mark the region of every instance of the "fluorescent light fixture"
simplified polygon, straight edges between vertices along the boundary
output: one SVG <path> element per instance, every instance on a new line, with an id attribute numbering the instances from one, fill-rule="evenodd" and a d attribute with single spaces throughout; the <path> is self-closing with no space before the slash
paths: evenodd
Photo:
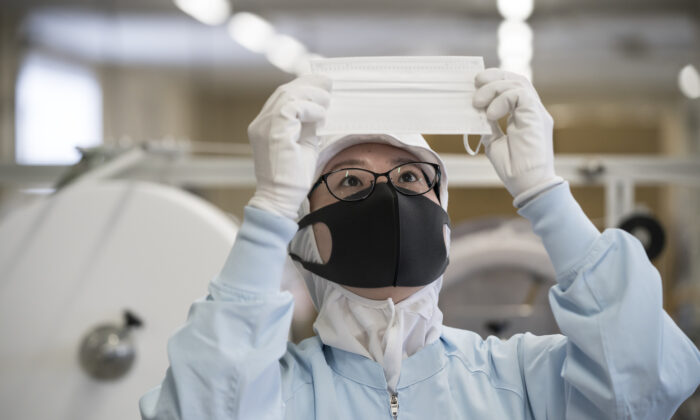
<path id="1" fill-rule="evenodd" d="M 275 34 L 275 30 L 269 22 L 258 15 L 246 12 L 240 12 L 233 15 L 228 24 L 228 31 L 230 36 L 237 42 L 244 47 L 256 53 L 264 53 L 270 41 Z"/>
<path id="2" fill-rule="evenodd" d="M 505 20 L 499 25 L 498 32 L 498 36 L 499 42 L 505 41 L 516 44 L 515 43 L 522 45 L 531 45 L 533 40 L 533 31 L 528 23 L 520 21 Z"/>
<path id="3" fill-rule="evenodd" d="M 306 47 L 293 37 L 281 34 L 277 34 L 270 40 L 266 52 L 266 56 L 271 63 L 284 71 L 291 73 L 296 73 L 307 56 L 307 51 Z"/>
<path id="4" fill-rule="evenodd" d="M 500 62 L 500 68 L 509 71 L 523 75 L 532 81 L 532 69 L 530 64 L 533 54 L 533 32 L 530 26 L 525 22 L 532 13 L 534 6 L 534 0 L 497 0 L 498 10 L 505 20 L 499 25 L 498 34 L 498 54 Z"/>
<path id="5" fill-rule="evenodd" d="M 20 189 L 19 192 L 23 194 L 32 195 L 46 195 L 53 194 L 56 190 L 55 188 L 51 188 L 47 187 L 45 188 L 32 188 Z"/>
<path id="6" fill-rule="evenodd" d="M 680 89 L 685 96 L 691 99 L 700 98 L 700 75 L 697 70 L 693 65 L 689 64 L 682 68 L 678 76 L 678 84 Z"/>
<path id="7" fill-rule="evenodd" d="M 520 21 L 504 20 L 500 25 L 498 31 L 498 53 L 500 61 L 511 61 L 516 60 L 528 63 L 532 59 L 533 53 L 533 33 L 531 28 L 527 23 Z"/>
<path id="8" fill-rule="evenodd" d="M 266 58 L 275 66 L 286 72 L 299 75 L 310 72 L 309 59 L 317 55 L 309 53 L 306 47 L 296 39 L 290 36 L 276 33 L 274 27 L 266 20 L 258 15 L 247 12 L 240 12 L 233 15 L 228 24 L 228 33 L 234 40 L 244 47 L 256 53 L 265 54 Z"/>
<path id="9" fill-rule="evenodd" d="M 173 0 L 176 6 L 186 13 L 202 23 L 213 26 L 221 24 L 228 18 L 231 12 L 231 8 L 228 0 Z"/>
<path id="10" fill-rule="evenodd" d="M 498 0 L 497 5 L 499 11 L 503 18 L 509 20 L 515 20 L 524 21 L 530 17 L 534 7 L 534 0 Z"/>

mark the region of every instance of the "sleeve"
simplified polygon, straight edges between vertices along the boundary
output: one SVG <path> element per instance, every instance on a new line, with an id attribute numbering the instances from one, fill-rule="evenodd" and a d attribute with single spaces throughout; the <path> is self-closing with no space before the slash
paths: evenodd
<path id="1" fill-rule="evenodd" d="M 221 272 L 210 283 L 208 296 L 192 304 L 187 321 L 169 340 L 167 348 L 170 366 L 162 383 L 141 398 L 140 407 L 142 419 L 278 419 L 284 417 L 279 360 L 285 352 L 293 305 L 291 294 L 279 290 L 288 244 L 298 227 L 292 221 L 252 207 L 246 207 L 242 224 L 230 253 Z"/>
<path id="2" fill-rule="evenodd" d="M 700 352 L 662 308 L 662 291 L 660 275 L 647 258 L 643 248 L 636 238 L 619 229 L 608 229 L 601 235 L 585 215 L 571 194 L 566 182 L 527 203 L 519 212 L 531 222 L 534 230 L 541 238 L 554 266 L 558 283 L 550 291 L 550 303 L 556 320 L 565 338 L 538 339 L 528 334 L 521 342 L 520 359 L 529 410 L 535 419 L 561 418 L 572 419 L 669 419 L 683 401 L 691 395 L 700 382 Z"/>

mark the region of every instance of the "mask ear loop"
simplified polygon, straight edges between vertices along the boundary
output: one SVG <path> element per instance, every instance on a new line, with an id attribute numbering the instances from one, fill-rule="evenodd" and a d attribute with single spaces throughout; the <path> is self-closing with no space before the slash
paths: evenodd
<path id="1" fill-rule="evenodd" d="M 481 148 L 481 147 L 483 143 L 483 136 L 481 137 L 476 149 L 476 151 L 472 150 L 469 143 L 468 134 L 464 134 L 463 139 L 464 145 L 466 150 L 468 154 L 472 156 L 476 156 Z"/>

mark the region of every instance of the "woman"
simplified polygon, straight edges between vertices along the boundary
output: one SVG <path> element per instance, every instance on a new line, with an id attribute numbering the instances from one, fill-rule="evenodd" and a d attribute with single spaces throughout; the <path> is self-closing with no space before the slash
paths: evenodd
<path id="1" fill-rule="evenodd" d="M 443 327 L 437 300 L 448 253 L 447 178 L 442 162 L 420 135 L 377 135 L 319 138 L 313 134 L 330 101 L 330 80 L 317 76 L 305 76 L 277 89 L 249 129 L 258 184 L 223 272 L 211 281 L 208 298 L 193 303 L 187 323 L 168 342 L 170 365 L 163 383 L 140 399 L 143 419 L 427 419 L 559 419 L 668 418 L 700 383 L 700 353 L 661 308 L 661 281 L 636 238 L 614 228 L 600 234 L 579 208 L 566 183 L 553 172 L 552 121 L 527 79 L 493 68 L 477 75 L 474 106 L 485 109 L 495 134 L 482 137 L 486 153 L 511 195 L 520 214 L 528 219 L 546 247 L 556 271 L 558 283 L 550 292 L 551 307 L 563 335 L 537 337 L 525 332 L 504 341 L 494 337 L 483 340 L 472 332 Z M 286 342 L 292 314 L 292 296 L 278 290 L 288 252 L 299 266 L 320 315 L 313 326 L 317 335 L 296 345 Z M 509 114 L 507 134 L 502 132 L 495 121 Z"/>

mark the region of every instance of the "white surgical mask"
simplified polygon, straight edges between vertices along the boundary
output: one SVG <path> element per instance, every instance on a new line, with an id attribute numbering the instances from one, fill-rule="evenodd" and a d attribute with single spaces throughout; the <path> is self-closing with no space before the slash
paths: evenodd
<path id="1" fill-rule="evenodd" d="M 476 154 L 480 146 L 474 152 L 470 147 L 466 136 L 470 134 L 492 134 L 491 127 L 483 110 L 478 110 L 472 105 L 475 75 L 484 69 L 483 57 L 447 57 L 352 57 L 311 60 L 311 72 L 330 77 L 333 81 L 330 104 L 324 124 L 318 128 L 318 135 L 379 133 L 383 132 L 437 134 L 463 134 L 465 147 L 470 154 Z"/>

